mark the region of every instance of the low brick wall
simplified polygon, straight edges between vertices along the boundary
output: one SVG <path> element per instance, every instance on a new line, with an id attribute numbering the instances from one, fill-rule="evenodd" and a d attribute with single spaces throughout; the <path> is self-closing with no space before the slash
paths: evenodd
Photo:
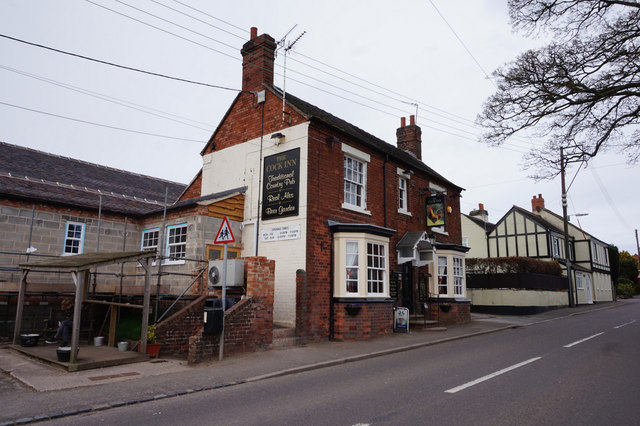
<path id="1" fill-rule="evenodd" d="M 377 301 L 370 301 L 356 302 L 339 299 L 334 302 L 334 339 L 342 341 L 345 340 L 368 340 L 379 336 L 393 333 L 393 300 Z"/>
<path id="2" fill-rule="evenodd" d="M 226 311 L 224 351 L 225 355 L 229 354 L 267 349 L 273 342 L 273 297 L 275 262 L 264 257 L 245 258 L 247 288 L 245 297 Z M 172 316 L 158 325 L 156 332 L 158 338 L 164 342 L 161 352 L 164 355 L 186 356 L 189 363 L 196 363 L 219 356 L 220 335 L 204 334 L 204 309 L 207 296 L 201 296 Z"/>
<path id="3" fill-rule="evenodd" d="M 161 352 L 163 355 L 186 356 L 189 352 L 189 338 L 202 331 L 204 316 L 204 307 L 207 296 L 203 295 L 165 320 L 158 324 L 156 328 L 156 337 L 163 342 Z"/>
<path id="4" fill-rule="evenodd" d="M 430 299 L 428 306 L 429 306 L 428 317 L 431 320 L 437 320 L 440 324 L 447 325 L 463 324 L 471 321 L 471 300 L 465 300 L 447 299 L 440 298 L 442 299 Z"/>

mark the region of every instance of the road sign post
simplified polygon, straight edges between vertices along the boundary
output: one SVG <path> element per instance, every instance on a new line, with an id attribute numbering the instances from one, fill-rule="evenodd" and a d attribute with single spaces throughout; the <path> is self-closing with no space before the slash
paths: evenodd
<path id="1" fill-rule="evenodd" d="M 222 276 L 222 312 L 223 310 L 222 319 L 222 328 L 220 336 L 219 353 L 219 361 L 223 361 L 224 351 L 224 338 L 225 328 L 226 306 L 227 269 L 228 259 L 228 244 L 235 242 L 235 240 L 227 217 L 225 216 L 214 240 L 214 244 L 223 244 L 224 249 L 223 254 L 224 258 Z"/>

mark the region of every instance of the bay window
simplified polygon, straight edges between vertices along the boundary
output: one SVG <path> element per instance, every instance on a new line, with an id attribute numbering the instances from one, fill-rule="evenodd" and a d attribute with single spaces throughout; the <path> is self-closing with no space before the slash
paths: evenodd
<path id="1" fill-rule="evenodd" d="M 389 249 L 389 236 L 363 232 L 339 232 L 333 234 L 334 248 L 334 296 L 341 298 L 389 298 L 389 261 L 388 257 Z M 367 225 L 356 225 L 349 228 L 376 230 L 385 229 Z"/>

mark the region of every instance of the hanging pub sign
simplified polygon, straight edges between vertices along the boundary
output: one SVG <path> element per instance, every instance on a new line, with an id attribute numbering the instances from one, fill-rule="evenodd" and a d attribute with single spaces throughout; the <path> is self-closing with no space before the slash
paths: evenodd
<path id="1" fill-rule="evenodd" d="M 444 194 L 437 194 L 439 195 L 430 196 L 426 198 L 426 214 L 427 216 L 426 221 L 427 227 L 444 226 L 445 224 L 445 201 Z"/>
<path id="2" fill-rule="evenodd" d="M 262 208 L 262 219 L 265 220 L 298 215 L 299 201 L 299 184 L 300 178 L 299 174 L 300 164 L 300 148 L 296 148 L 288 151 L 265 157 L 264 162 L 263 187 Z"/>

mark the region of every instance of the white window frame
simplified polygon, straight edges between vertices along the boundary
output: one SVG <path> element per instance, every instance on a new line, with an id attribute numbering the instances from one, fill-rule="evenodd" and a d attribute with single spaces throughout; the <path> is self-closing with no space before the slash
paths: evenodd
<path id="1" fill-rule="evenodd" d="M 384 244 L 372 241 L 367 241 L 367 291 L 368 295 L 384 295 L 387 281 L 386 273 L 387 255 Z M 372 247 L 377 250 L 372 251 Z"/>
<path id="2" fill-rule="evenodd" d="M 367 209 L 367 166 L 370 161 L 370 155 L 343 143 L 342 150 L 344 152 L 343 161 L 343 201 L 342 208 L 352 210 L 369 215 L 372 215 Z M 362 167 L 356 167 L 357 170 L 353 170 L 353 167 L 347 169 L 347 162 Z M 353 188 L 361 189 L 359 193 L 353 192 Z M 353 173 L 358 174 L 358 179 L 354 179 Z M 353 197 L 356 197 L 355 203 L 351 201 Z"/>
<path id="3" fill-rule="evenodd" d="M 398 213 L 405 214 L 411 216 L 408 203 L 409 203 L 409 192 L 410 173 L 408 173 L 404 170 L 400 168 L 397 168 L 398 180 Z"/>
<path id="4" fill-rule="evenodd" d="M 188 224 L 184 223 L 179 224 L 167 226 L 165 253 L 165 255 L 167 258 L 164 263 L 167 264 L 184 264 L 185 262 L 184 258 L 181 255 L 180 259 L 174 259 L 170 258 L 171 254 L 173 248 L 184 245 L 184 257 L 186 257 L 187 246 L 188 228 Z M 186 229 L 185 230 L 184 235 L 184 241 L 176 242 L 171 240 L 176 236 L 172 235 L 172 231 L 182 228 Z"/>
<path id="5" fill-rule="evenodd" d="M 360 250 L 358 241 L 346 241 L 345 250 L 345 292 L 349 295 L 357 295 L 359 291 L 360 264 L 359 257 Z"/>
<path id="6" fill-rule="evenodd" d="M 64 237 L 62 253 L 63 256 L 74 255 L 83 253 L 86 227 L 86 223 L 67 221 L 65 225 Z M 77 246 L 73 245 L 70 248 L 77 247 L 77 251 L 67 251 L 67 242 L 77 242 Z M 74 227 L 73 231 L 74 235 L 77 232 L 77 226 L 79 229 L 80 235 L 78 236 L 75 235 L 71 236 L 69 235 L 70 227 Z"/>
<path id="7" fill-rule="evenodd" d="M 364 232 L 336 232 L 334 236 L 334 297 L 345 298 L 389 298 L 389 286 L 388 282 L 389 272 L 389 238 Z M 373 244 L 378 249 L 378 255 L 370 258 L 369 251 L 369 244 Z M 349 279 L 357 279 L 357 288 L 347 285 Z M 369 291 L 372 283 L 376 284 L 374 291 Z M 370 283 L 370 276 L 375 275 L 375 280 Z M 355 263 L 351 256 L 358 255 Z M 371 268 L 369 261 L 374 260 Z"/>
<path id="8" fill-rule="evenodd" d="M 141 237 L 140 249 L 143 250 L 158 250 L 161 236 L 160 233 L 160 228 L 151 228 L 153 229 L 149 229 L 143 230 Z M 153 233 L 157 233 L 158 234 L 154 237 L 156 241 L 156 245 L 145 245 L 146 239 L 145 241 L 145 236 Z"/>
<path id="9" fill-rule="evenodd" d="M 465 286 L 464 284 L 465 276 L 464 257 L 454 256 L 452 257 L 453 267 L 453 276 L 454 292 L 454 296 L 464 296 L 464 290 Z"/>
<path id="10" fill-rule="evenodd" d="M 560 256 L 560 241 L 559 237 L 555 236 L 551 236 L 552 242 L 552 258 L 559 258 Z"/>
<path id="11" fill-rule="evenodd" d="M 448 256 L 438 256 L 436 265 L 437 271 L 437 293 L 440 296 L 449 296 L 449 291 Z M 441 260 L 444 260 L 444 264 L 441 263 Z M 445 289 L 445 292 L 442 292 L 442 289 Z"/>
<path id="12" fill-rule="evenodd" d="M 581 273 L 576 273 L 576 289 L 578 290 L 582 290 L 584 289 L 583 282 L 583 274 Z"/>

